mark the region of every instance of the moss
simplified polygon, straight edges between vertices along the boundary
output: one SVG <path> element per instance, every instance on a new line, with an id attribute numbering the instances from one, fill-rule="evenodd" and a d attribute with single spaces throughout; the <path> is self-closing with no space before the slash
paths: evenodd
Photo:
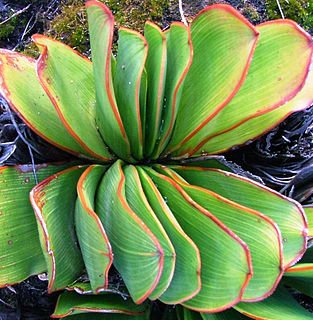
<path id="1" fill-rule="evenodd" d="M 88 33 L 87 18 L 83 0 L 74 0 L 70 1 L 67 1 L 67 5 L 63 4 L 61 8 L 61 13 L 53 19 L 50 23 L 49 28 L 46 32 L 46 35 L 50 36 L 63 42 L 75 49 L 83 53 L 87 52 L 89 48 Z"/>
<path id="2" fill-rule="evenodd" d="M 137 30 L 142 31 L 144 26 L 145 21 L 150 20 L 156 22 L 161 21 L 163 17 L 163 13 L 169 6 L 169 0 L 149 0 L 143 1 L 137 0 L 105 0 L 104 2 L 112 11 L 115 17 L 118 26 L 121 25 Z"/>
<path id="3" fill-rule="evenodd" d="M 4 40 L 8 38 L 14 31 L 18 23 L 18 20 L 16 15 L 15 17 L 13 17 L 9 20 L 1 25 L 0 28 L 0 40 Z M 14 13 L 13 11 L 12 14 Z"/>
<path id="4" fill-rule="evenodd" d="M 45 34 L 63 42 L 82 53 L 89 53 L 88 27 L 87 22 L 86 11 L 84 5 L 84 0 L 68 0 L 63 2 L 59 15 L 54 18 L 49 24 L 49 27 Z M 163 10 L 169 6 L 168 0 L 149 0 L 145 1 L 135 0 L 103 0 L 103 2 L 110 8 L 114 15 L 117 26 L 121 26 L 122 25 L 139 31 L 143 31 L 144 24 L 146 20 L 159 21 L 163 18 Z M 34 45 L 29 45 L 24 52 L 30 53 L 34 57 Z"/>
<path id="5" fill-rule="evenodd" d="M 243 6 L 240 10 L 241 13 L 252 22 L 254 23 L 258 23 L 260 20 L 260 16 L 256 8 L 256 7 L 251 4 L 244 2 Z"/>
<path id="6" fill-rule="evenodd" d="M 291 19 L 299 23 L 303 27 L 307 30 L 313 31 L 313 0 L 280 0 L 280 4 L 283 12 L 286 18 Z M 276 0 L 266 0 L 266 6 L 268 14 L 269 19 L 273 19 L 282 18 Z"/>

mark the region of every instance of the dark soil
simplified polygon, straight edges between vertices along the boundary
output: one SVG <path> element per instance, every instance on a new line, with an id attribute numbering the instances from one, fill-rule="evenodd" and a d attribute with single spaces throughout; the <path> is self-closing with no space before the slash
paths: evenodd
<path id="1" fill-rule="evenodd" d="M 303 203 L 313 203 L 313 107 L 307 111 L 299 112 L 288 118 L 276 128 L 258 140 L 243 148 L 230 152 L 225 155 L 228 160 L 240 165 L 244 169 L 262 178 L 265 184 L 290 196 Z M 19 163 L 40 163 L 72 158 L 69 155 L 51 146 L 36 135 L 11 112 L 7 109 L 6 104 L 0 102 L 0 165 L 13 165 Z M 29 45 L 31 34 L 43 32 L 47 25 L 60 11 L 61 0 L 0 0 L 0 22 L 9 19 L 14 28 L 5 38 L 1 38 L 1 31 L 2 25 L 0 25 L 0 47 L 10 49 L 17 49 L 22 50 Z M 0 290 L 0 320 L 29 319 L 48 319 L 53 310 L 57 295 L 47 295 L 46 290 L 47 283 L 38 279 L 38 277 L 33 277 L 16 286 Z M 230 3 L 249 18 L 252 22 L 258 23 L 267 19 L 264 1 L 259 0 L 243 1 L 238 0 L 222 1 L 205 0 L 199 1 L 185 1 L 183 8 L 187 21 L 208 4 L 219 2 Z M 168 26 L 172 20 L 181 20 L 178 8 L 178 1 L 170 0 L 170 7 L 165 10 L 162 22 L 164 28 Z M 296 299 L 305 307 L 313 312 L 313 300 L 300 294 L 295 294 Z M 12 18 L 12 14 L 17 13 L 16 18 Z M 154 308 L 160 308 L 156 304 Z"/>

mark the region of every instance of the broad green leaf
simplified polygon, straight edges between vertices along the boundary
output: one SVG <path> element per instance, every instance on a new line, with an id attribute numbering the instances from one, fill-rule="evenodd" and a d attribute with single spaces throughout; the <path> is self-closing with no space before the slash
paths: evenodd
<path id="1" fill-rule="evenodd" d="M 306 218 L 307 216 L 308 226 L 308 235 L 309 237 L 313 237 L 313 206 L 304 206 L 303 208 L 305 212 Z"/>
<path id="2" fill-rule="evenodd" d="M 206 168 L 213 168 L 220 169 L 226 171 L 230 171 L 234 172 L 234 168 L 239 169 L 240 167 L 232 163 L 227 161 L 224 156 L 216 155 L 207 155 L 203 156 L 173 161 L 173 160 L 168 159 L 167 164 L 171 165 L 175 165 L 175 164 L 179 165 L 190 166 L 194 167 L 194 166 Z"/>
<path id="3" fill-rule="evenodd" d="M 21 165 L 13 167 L 8 167 L 4 166 L 0 168 L 0 223 L 1 227 L 0 232 L 0 287 L 4 287 L 10 285 L 20 282 L 32 275 L 41 273 L 46 271 L 46 266 L 45 261 L 40 244 L 36 220 L 32 207 L 29 201 L 29 191 L 36 185 L 33 172 L 31 165 Z M 71 166 L 71 163 L 66 164 L 60 163 L 59 164 L 37 165 L 35 167 L 36 175 L 39 182 L 54 174 Z"/>
<path id="4" fill-rule="evenodd" d="M 164 254 L 161 245 L 155 236 L 130 207 L 127 202 L 125 192 L 125 178 L 122 168 L 122 162 L 119 160 L 107 171 L 99 185 L 96 197 L 96 211 L 99 215 L 112 246 L 114 257 L 113 264 L 121 275 L 131 296 L 136 303 L 142 303 L 153 291 L 156 287 L 161 276 L 163 268 Z"/>
<path id="5" fill-rule="evenodd" d="M 35 43 L 42 52 L 37 62 L 37 74 L 40 82 L 53 104 L 58 114 L 66 129 L 90 156 L 103 161 L 107 161 L 112 158 L 99 133 L 95 121 L 95 88 L 92 65 L 91 61 L 85 57 L 83 57 L 71 48 L 60 42 L 45 36 L 36 34 L 32 37 Z"/>
<path id="6" fill-rule="evenodd" d="M 179 22 L 174 22 L 166 33 L 167 53 L 167 61 L 166 80 L 161 118 L 161 122 L 158 130 L 159 134 L 154 150 L 151 156 L 155 159 L 157 159 L 167 144 L 171 136 L 174 126 L 179 107 L 182 94 L 184 88 L 184 82 L 187 74 L 192 63 L 193 55 L 193 50 L 190 32 L 190 28 Z"/>
<path id="7" fill-rule="evenodd" d="M 253 319 L 266 320 L 280 320 L 284 319 L 293 320 L 307 320 L 312 319 L 312 313 L 300 306 L 292 297 L 284 287 L 280 286 L 273 295 L 266 299 L 260 302 L 254 303 L 241 303 L 237 304 L 234 308 L 241 313 Z"/>
<path id="8" fill-rule="evenodd" d="M 300 261 L 302 263 L 313 263 L 313 248 L 312 241 L 311 239 L 308 243 L 308 247 Z"/>
<path id="9" fill-rule="evenodd" d="M 178 320 L 202 320 L 201 315 L 198 313 L 183 307 L 179 306 L 176 307 L 177 310 Z"/>
<path id="10" fill-rule="evenodd" d="M 170 209 L 166 204 L 167 198 L 164 199 L 149 176 L 145 172 L 142 168 L 138 167 L 139 174 L 144 191 L 149 203 L 157 217 L 162 224 L 170 239 L 174 247 L 176 255 L 176 261 L 174 274 L 171 283 L 163 295 L 159 298 L 163 303 L 172 304 L 178 304 L 190 299 L 198 293 L 201 287 L 201 281 L 200 276 L 201 266 L 200 253 L 197 247 L 194 243 L 181 228 Z"/>
<path id="11" fill-rule="evenodd" d="M 313 70 L 311 67 L 308 76 L 302 89 L 296 96 L 286 103 L 279 107 L 273 110 L 250 119 L 235 127 L 228 131 L 216 136 L 214 136 L 206 142 L 201 149 L 211 154 L 221 153 L 232 147 L 248 142 L 256 138 L 275 127 L 293 112 L 300 111 L 310 106 L 313 101 Z M 197 154 L 202 152 L 198 151 Z"/>
<path id="12" fill-rule="evenodd" d="M 231 130 L 237 127 L 241 124 L 253 118 L 274 110 L 280 107 L 296 96 L 302 88 L 307 77 L 311 61 L 312 49 L 312 40 L 310 36 L 302 30 L 294 22 L 287 20 L 279 20 L 277 21 L 267 22 L 257 26 L 257 30 L 260 34 L 250 67 L 245 81 L 238 92 L 231 101 L 212 118 L 206 129 L 201 131 L 193 137 L 188 137 L 183 140 L 184 145 L 181 144 L 181 148 L 173 153 L 177 156 L 183 156 L 197 154 L 208 151 L 203 147 L 210 138 Z M 263 126 L 262 133 L 267 129 L 267 122 L 257 124 Z"/>
<path id="13" fill-rule="evenodd" d="M 302 208 L 298 203 L 260 184 L 248 179 L 232 173 L 226 172 L 216 169 L 210 169 L 204 168 L 171 166 L 175 171 L 190 183 L 199 186 L 217 193 L 224 197 L 229 199 L 242 205 L 260 212 L 272 219 L 278 226 L 282 234 L 283 242 L 284 268 L 286 268 L 292 265 L 300 259 L 306 249 L 306 244 L 307 226 Z"/>
<path id="14" fill-rule="evenodd" d="M 63 318 L 70 315 L 84 314 L 91 313 L 105 313 L 109 314 L 110 318 L 103 318 L 106 319 L 121 319 L 118 317 L 114 318 L 110 316 L 116 314 L 132 316 L 144 316 L 147 312 L 147 305 L 143 304 L 137 305 L 129 299 L 125 299 L 119 295 L 107 293 L 99 295 L 80 295 L 74 292 L 65 292 L 60 295 L 54 312 L 51 318 Z M 147 317 L 140 317 L 137 319 L 144 319 Z M 89 318 L 89 314 L 88 314 L 85 319 Z M 127 318 L 134 319 L 131 317 L 127 317 Z"/>
<path id="15" fill-rule="evenodd" d="M 130 143 L 132 155 L 138 160 L 143 159 L 143 134 L 141 116 L 140 95 L 141 79 L 148 50 L 146 41 L 142 35 L 129 29 L 124 28 L 120 28 L 119 32 L 118 49 L 117 62 L 114 80 L 114 87 L 118 108 Z"/>
<path id="16" fill-rule="evenodd" d="M 194 186 L 187 183 L 177 174 L 173 171 L 167 168 L 160 168 L 160 165 L 155 168 L 160 172 L 167 175 L 181 186 L 193 200 L 211 213 L 244 241 L 248 245 L 251 255 L 253 270 L 253 275 L 242 297 L 243 301 L 254 301 L 261 300 L 273 293 L 283 274 L 282 238 L 279 230 L 272 220 L 265 216 L 261 213 L 238 204 L 225 198 L 220 195 L 206 189 Z"/>
<path id="17" fill-rule="evenodd" d="M 146 118 L 147 114 L 146 110 L 147 104 L 147 95 L 148 85 L 147 72 L 145 68 L 144 68 L 141 79 L 140 90 L 140 116 L 141 118 L 142 134 L 144 142 L 146 138 Z"/>
<path id="18" fill-rule="evenodd" d="M 164 34 L 157 25 L 151 22 L 147 21 L 145 25 L 144 34 L 148 44 L 148 54 L 146 62 L 146 66 L 148 82 L 147 103 L 147 112 L 146 125 L 148 129 L 146 132 L 145 148 L 144 152 L 148 157 L 152 152 L 158 137 L 160 128 L 163 105 L 164 90 L 166 81 L 167 57 L 166 38 Z"/>
<path id="19" fill-rule="evenodd" d="M 164 258 L 162 274 L 158 283 L 154 291 L 150 294 L 149 299 L 154 300 L 158 299 L 164 292 L 168 288 L 173 277 L 176 258 L 176 254 L 173 246 L 169 238 L 162 225 L 153 211 L 144 193 L 138 172 L 134 166 L 127 166 L 123 168 L 125 176 L 125 187 L 126 199 L 130 207 L 156 237 L 160 244 L 164 253 Z"/>
<path id="20" fill-rule="evenodd" d="M 53 105 L 38 80 L 36 72 L 36 60 L 18 53 L 1 49 L 0 52 L 0 93 L 6 99 L 10 106 L 22 119 L 30 128 L 44 139 L 54 145 L 77 156 L 91 157 L 72 136 L 68 132 L 61 121 Z M 49 125 L 47 125 L 47 119 L 49 119 Z"/>
<path id="21" fill-rule="evenodd" d="M 89 294 L 93 294 L 92 287 L 90 282 L 83 282 L 79 281 L 77 282 L 76 282 L 67 286 L 66 289 L 66 290 L 70 291 L 74 291 L 82 295 Z"/>
<path id="22" fill-rule="evenodd" d="M 100 133 L 105 142 L 116 155 L 126 160 L 131 160 L 129 143 L 116 102 L 112 81 L 111 66 L 111 52 L 114 24 L 114 18 L 111 12 L 103 3 L 96 1 L 87 1 L 86 4 L 87 9 L 91 48 L 96 94 L 96 122 L 99 127 Z"/>
<path id="23" fill-rule="evenodd" d="M 83 258 L 91 284 L 93 292 L 97 293 L 104 289 L 106 289 L 108 285 L 108 273 L 112 263 L 113 257 L 111 246 L 108 239 L 101 221 L 94 209 L 95 205 L 95 196 L 98 185 L 108 166 L 92 165 L 82 174 L 78 182 L 77 187 L 78 199 L 77 197 L 75 212 L 75 222 L 76 232 Z"/>
<path id="24" fill-rule="evenodd" d="M 252 270 L 249 250 L 246 244 L 230 230 L 209 212 L 203 208 L 188 196 L 186 192 L 177 184 L 171 179 L 149 168 L 145 168 L 162 195 L 167 198 L 167 204 L 185 233 L 191 238 L 200 250 L 201 261 L 202 265 L 201 272 L 201 280 L 202 286 L 200 292 L 193 298 L 183 303 L 186 307 L 197 311 L 208 312 L 218 312 L 230 307 L 238 302 L 242 297 L 244 291 L 252 275 Z"/>
<path id="25" fill-rule="evenodd" d="M 251 319 L 245 316 L 233 309 L 229 309 L 225 311 L 219 313 L 209 314 L 202 313 L 201 315 L 203 320 L 244 320 Z"/>
<path id="26" fill-rule="evenodd" d="M 258 33 L 252 25 L 232 7 L 227 5 L 214 5 L 208 7 L 197 15 L 191 25 L 191 38 L 194 51 L 194 57 L 190 70 L 187 75 L 182 96 L 180 108 L 172 138 L 165 152 L 169 153 L 183 145 L 183 150 L 189 150 L 200 142 L 210 126 L 209 121 L 232 99 L 239 89 L 245 79 L 252 57 L 258 36 Z"/>
<path id="27" fill-rule="evenodd" d="M 33 188 L 30 194 L 30 200 L 35 212 L 37 222 L 41 245 L 46 261 L 49 279 L 48 292 L 64 289 L 69 284 L 75 281 L 82 272 L 83 268 L 83 260 L 79 249 L 77 245 L 77 241 L 74 229 L 74 218 L 75 204 L 77 196 L 76 187 L 79 178 L 86 167 L 84 166 L 75 166 L 51 176 L 43 181 Z"/>
<path id="28" fill-rule="evenodd" d="M 72 316 L 68 316 L 70 320 L 148 320 L 150 319 L 148 315 L 141 315 L 133 316 L 122 314 L 95 313 L 90 313 L 86 314 L 82 313 L 83 314 L 76 314 Z"/>
<path id="29" fill-rule="evenodd" d="M 285 283 L 289 286 L 298 290 L 306 295 L 307 295 L 313 298 L 313 263 L 298 263 L 298 264 L 286 270 L 285 274 L 284 275 L 284 283 Z"/>

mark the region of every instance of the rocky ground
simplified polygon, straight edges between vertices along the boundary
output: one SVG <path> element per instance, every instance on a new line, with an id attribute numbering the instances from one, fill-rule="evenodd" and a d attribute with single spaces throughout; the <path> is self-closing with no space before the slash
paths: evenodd
<path id="1" fill-rule="evenodd" d="M 236 163 L 262 178 L 266 184 L 291 196 L 303 203 L 313 203 L 313 108 L 306 111 L 297 113 L 290 117 L 279 126 L 257 141 L 241 149 L 230 152 L 226 155 L 227 159 Z M 66 42 L 88 56 L 88 37 L 85 14 L 82 0 L 0 0 L 0 47 L 19 51 L 36 56 L 36 50 L 31 44 L 30 36 L 35 33 L 44 33 Z M 30 163 L 32 159 L 37 163 L 64 159 L 69 156 L 52 147 L 38 137 L 0 102 L 0 164 Z M 296 20 L 309 31 L 312 31 L 313 4 L 305 6 L 312 1 L 290 0 L 286 7 L 286 1 L 282 2 L 282 12 L 278 9 L 276 0 L 231 0 L 227 1 L 199 0 L 184 0 L 183 5 L 184 15 L 188 21 L 200 10 L 207 5 L 218 2 L 223 2 L 231 4 L 244 14 L 252 23 L 257 23 L 273 18 L 279 18 L 283 15 Z M 36 277 L 33 277 L 17 286 L 0 290 L 0 319 L 4 320 L 27 319 L 48 319 L 54 305 L 56 296 L 46 296 L 46 282 L 40 280 Z M 172 20 L 182 20 L 177 0 L 145 1 L 135 0 L 105 1 L 115 13 L 117 24 L 126 24 L 131 27 L 141 30 L 146 19 L 155 21 L 163 28 L 167 28 Z M 302 296 L 298 296 L 299 301 L 308 308 L 312 309 L 313 303 L 311 299 Z M 35 147 L 38 152 L 34 150 L 30 154 L 29 147 L 25 142 Z"/>

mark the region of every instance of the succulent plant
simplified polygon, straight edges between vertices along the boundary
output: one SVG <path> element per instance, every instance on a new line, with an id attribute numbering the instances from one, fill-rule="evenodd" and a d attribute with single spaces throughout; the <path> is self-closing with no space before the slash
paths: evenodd
<path id="1" fill-rule="evenodd" d="M 152 22 L 146 22 L 144 36 L 126 28 L 120 28 L 117 58 L 111 54 L 114 20 L 109 8 L 97 1 L 87 1 L 87 6 L 92 54 L 92 62 L 60 42 L 41 35 L 32 37 L 42 53 L 37 61 L 18 53 L 5 50 L 0 50 L 0 90 L 12 109 L 37 133 L 47 141 L 77 157 L 74 162 L 0 168 L 0 239 L 0 286 L 4 287 L 22 281 L 31 275 L 48 272 L 48 292 L 67 289 L 60 297 L 53 318 L 69 316 L 75 319 L 150 319 L 150 300 L 159 300 L 168 306 L 162 319 L 308 319 L 313 316 L 293 300 L 283 285 L 284 282 L 312 296 L 307 284 L 312 282 L 313 256 L 308 249 L 306 256 L 309 260 L 293 266 L 306 251 L 308 237 L 312 235 L 305 213 L 300 204 L 258 183 L 233 173 L 214 156 L 248 142 L 269 130 L 291 113 L 308 107 L 313 100 L 312 38 L 291 20 L 280 20 L 264 23 L 255 27 L 229 5 L 212 5 L 199 12 L 189 27 L 175 21 L 164 33 Z M 121 275 L 127 289 L 126 298 L 109 287 L 112 267 Z M 78 280 L 85 271 L 89 281 Z M 306 208 L 308 216 L 312 215 L 311 208 Z"/>

